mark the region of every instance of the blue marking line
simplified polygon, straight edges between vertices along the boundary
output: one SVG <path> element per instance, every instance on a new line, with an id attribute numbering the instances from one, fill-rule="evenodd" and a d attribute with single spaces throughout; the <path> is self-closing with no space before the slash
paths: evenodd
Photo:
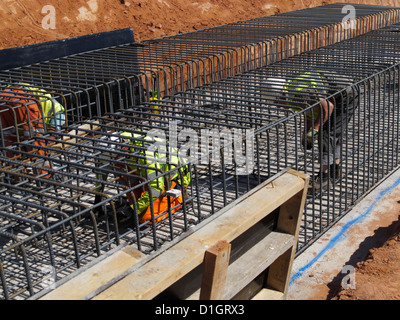
<path id="1" fill-rule="evenodd" d="M 290 285 L 304 273 L 305 271 L 316 263 L 320 257 L 324 255 L 327 251 L 334 247 L 337 243 L 345 239 L 347 230 L 354 225 L 362 221 L 369 215 L 376 205 L 386 194 L 390 192 L 396 187 L 400 184 L 400 177 L 393 184 L 382 191 L 377 196 L 372 203 L 370 207 L 366 210 L 358 217 L 350 221 L 342 227 L 338 234 L 328 242 L 328 243 L 311 261 L 301 268 L 292 276 L 290 281 Z"/>

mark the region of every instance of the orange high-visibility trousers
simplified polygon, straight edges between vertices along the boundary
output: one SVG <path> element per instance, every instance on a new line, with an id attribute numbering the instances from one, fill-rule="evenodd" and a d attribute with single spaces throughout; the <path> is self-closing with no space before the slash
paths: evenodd
<path id="1" fill-rule="evenodd" d="M 44 122 L 42 116 L 41 105 L 32 98 L 29 98 L 27 90 L 21 90 L 14 88 L 10 88 L 5 90 L 0 98 L 2 100 L 11 101 L 6 105 L 0 106 L 0 116 L 3 132 L 5 147 L 7 147 L 17 142 L 17 136 L 21 128 L 25 132 L 33 131 L 34 136 L 40 136 L 39 131 L 43 131 L 44 127 Z M 38 149 L 35 153 L 42 156 L 46 154 L 44 150 Z M 45 142 L 35 141 L 35 146 L 45 146 Z M 39 169 L 39 175 L 47 172 Z M 8 158 L 13 154 L 7 153 Z M 29 138 L 33 138 L 30 135 Z"/>
<path id="2" fill-rule="evenodd" d="M 167 218 L 169 214 L 168 209 L 168 200 L 166 195 L 160 199 L 159 197 L 157 200 L 153 201 L 153 205 L 155 221 L 157 223 L 162 220 Z M 181 194 L 180 196 L 174 199 L 171 199 L 171 213 L 173 214 L 180 209 L 183 202 L 183 195 Z M 142 223 L 152 220 L 151 207 L 150 209 L 150 205 L 143 214 L 139 216 L 139 222 Z M 171 189 L 174 189 L 176 186 L 176 182 L 172 181 L 171 185 Z"/>
<path id="3" fill-rule="evenodd" d="M 29 92 L 23 90 L 13 89 L 6 89 L 1 95 L 0 99 L 2 100 L 11 101 L 6 105 L 0 106 L 0 114 L 3 130 L 7 128 L 13 127 L 17 130 L 16 125 L 27 131 L 30 129 L 44 129 L 44 121 L 42 118 L 41 106 L 38 102 L 28 96 Z"/>

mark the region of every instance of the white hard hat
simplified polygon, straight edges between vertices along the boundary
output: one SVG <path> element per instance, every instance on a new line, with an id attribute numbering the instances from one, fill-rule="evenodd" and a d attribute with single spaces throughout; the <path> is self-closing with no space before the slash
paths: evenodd
<path id="1" fill-rule="evenodd" d="M 266 86 L 272 89 L 281 90 L 283 90 L 286 83 L 286 80 L 282 78 L 274 78 L 270 77 L 272 78 L 267 78 L 265 82 Z"/>
<path id="2" fill-rule="evenodd" d="M 261 86 L 261 94 L 265 99 L 276 100 L 277 97 L 284 94 L 284 90 L 286 82 L 286 80 L 282 78 L 278 78 L 270 77 L 265 80 Z"/>

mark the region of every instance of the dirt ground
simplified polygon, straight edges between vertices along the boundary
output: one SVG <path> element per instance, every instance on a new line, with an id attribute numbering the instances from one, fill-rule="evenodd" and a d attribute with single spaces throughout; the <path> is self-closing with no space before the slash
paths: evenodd
<path id="1" fill-rule="evenodd" d="M 365 260 L 358 263 L 355 272 L 355 289 L 342 290 L 331 300 L 400 300 L 400 291 L 399 287 L 400 281 L 400 223 L 396 223 L 393 233 L 385 243 L 380 247 L 370 249 Z"/>
<path id="2" fill-rule="evenodd" d="M 136 41 L 138 41 L 176 34 L 247 19 L 269 15 L 280 12 L 284 12 L 336 2 L 332 0 L 290 0 L 286 1 L 272 0 L 196 0 L 192 1 L 182 0 L 44 0 L 0 0 L 0 28 L 1 32 L 0 43 L 0 49 L 65 38 L 130 27 L 133 28 Z M 46 10 L 47 5 L 53 6 L 55 10 L 55 29 L 43 29 L 43 22 L 47 23 L 46 16 L 51 12 Z M 379 4 L 390 6 L 400 6 L 400 0 L 357 0 L 348 2 L 359 3 Z"/>
<path id="3" fill-rule="evenodd" d="M 291 0 L 287 1 L 273 0 L 198 0 L 192 1 L 180 0 L 19 0 L 0 0 L 0 49 L 107 31 L 132 27 L 136 41 L 156 38 L 176 34 L 247 19 L 336 2 L 331 0 Z M 393 227 L 387 230 L 385 234 L 386 239 L 382 246 L 370 249 L 365 261 L 359 262 L 356 269 L 357 279 L 356 289 L 341 291 L 331 299 L 339 300 L 372 299 L 386 300 L 391 299 L 400 299 L 400 223 L 396 223 Z M 47 5 L 52 5 L 55 10 L 54 29 L 43 29 L 43 21 L 50 12 L 42 9 Z M 342 2 L 387 5 L 392 6 L 400 6 L 400 0 L 366 0 L 364 1 L 340 1 Z"/>
<path id="4" fill-rule="evenodd" d="M 399 189 L 396 187 L 396 191 L 386 196 L 385 200 L 375 209 L 375 220 L 371 220 L 364 228 L 367 230 L 361 231 L 355 226 L 352 230 L 349 239 L 360 239 L 359 234 L 365 234 L 368 229 L 371 230 L 370 235 L 357 244 L 357 248 L 345 265 L 350 265 L 355 267 L 354 274 L 354 289 L 342 290 L 343 274 L 338 275 L 329 283 L 325 287 L 330 289 L 327 295 L 325 290 L 320 290 L 326 294 L 322 294 L 315 299 L 338 300 L 400 300 L 400 200 Z"/>

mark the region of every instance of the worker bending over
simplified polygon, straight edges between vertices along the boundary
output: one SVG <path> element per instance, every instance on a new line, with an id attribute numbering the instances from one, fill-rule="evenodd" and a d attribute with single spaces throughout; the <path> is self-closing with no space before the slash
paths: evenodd
<path id="1" fill-rule="evenodd" d="M 122 141 L 132 146 L 128 148 L 132 155 L 124 161 L 128 163 L 125 167 L 119 164 L 114 164 L 116 171 L 120 170 L 131 173 L 133 172 L 143 179 L 130 179 L 126 176 L 120 175 L 118 179 L 119 183 L 125 186 L 126 189 L 130 189 L 144 181 L 148 182 L 142 191 L 136 192 L 140 189 L 137 188 L 135 194 L 132 191 L 127 193 L 130 208 L 127 213 L 126 208 L 121 210 L 116 211 L 123 216 L 122 220 L 129 220 L 133 215 L 135 211 L 138 215 L 140 223 L 144 223 L 153 219 L 156 223 L 168 217 L 170 207 L 172 214 L 181 208 L 184 201 L 188 199 L 187 189 L 191 181 L 191 177 L 188 165 L 184 165 L 184 159 L 181 159 L 174 148 L 169 148 L 168 155 L 163 152 L 149 150 L 148 146 L 155 142 L 154 138 L 128 132 L 123 132 L 118 136 Z M 100 202 L 101 198 L 98 195 L 95 200 L 95 204 Z M 166 157 L 169 157 L 170 161 L 167 164 Z M 106 181 L 107 177 L 103 175 L 102 179 Z M 102 191 L 104 186 L 97 189 Z M 168 206 L 168 198 L 170 201 L 170 206 Z"/>
<path id="2" fill-rule="evenodd" d="M 9 146 L 19 141 L 28 139 L 44 133 L 45 129 L 52 129 L 59 130 L 65 123 L 65 111 L 63 106 L 54 99 L 45 90 L 34 87 L 27 84 L 22 83 L 9 86 L 0 93 L 0 115 L 5 147 Z"/>
<path id="3" fill-rule="evenodd" d="M 5 148 L 22 141 L 40 136 L 47 130 L 59 130 L 65 123 L 65 111 L 63 106 L 54 99 L 50 94 L 43 90 L 24 83 L 20 83 L 9 86 L 0 92 L 0 111 L 1 129 L 0 146 Z M 35 153 L 44 157 L 45 151 L 40 148 Z M 41 147 L 45 144 L 39 140 L 34 142 L 34 145 Z M 6 152 L 6 156 L 12 156 L 12 152 Z M 39 174 L 45 173 L 45 171 L 40 170 Z M 49 167 L 45 162 L 44 167 Z"/>
<path id="4" fill-rule="evenodd" d="M 317 191 L 326 188 L 330 182 L 335 181 L 341 177 L 341 150 L 343 135 L 345 130 L 355 111 L 359 104 L 359 88 L 353 84 L 353 79 L 344 74 L 338 74 L 332 71 L 308 71 L 289 79 L 276 81 L 272 80 L 274 92 L 279 87 L 283 92 L 283 100 L 286 105 L 290 107 L 293 111 L 298 112 L 310 107 L 305 113 L 306 120 L 306 136 L 303 136 L 301 140 L 305 149 L 312 149 L 314 145 L 318 144 L 320 154 L 319 159 L 321 166 L 320 172 L 310 181 Z"/>

